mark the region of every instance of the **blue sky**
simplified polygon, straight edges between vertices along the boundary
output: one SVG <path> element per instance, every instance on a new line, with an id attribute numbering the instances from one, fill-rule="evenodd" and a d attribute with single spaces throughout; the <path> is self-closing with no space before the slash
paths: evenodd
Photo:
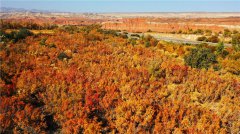
<path id="1" fill-rule="evenodd" d="M 78 12 L 240 12 L 240 0 L 1 0 L 0 7 L 9 7 L 18 8 L 33 9 L 46 10 L 55 11 Z"/>

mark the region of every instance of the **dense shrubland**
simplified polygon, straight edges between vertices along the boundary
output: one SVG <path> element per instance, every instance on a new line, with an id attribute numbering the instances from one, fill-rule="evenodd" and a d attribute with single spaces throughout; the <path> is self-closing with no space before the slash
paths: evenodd
<path id="1" fill-rule="evenodd" d="M 188 55 L 187 54 L 184 58 L 185 61 L 187 65 L 188 65 L 194 68 L 201 68 L 199 69 L 203 68 L 207 69 L 209 68 L 211 64 L 213 64 L 217 62 L 216 57 L 217 56 L 213 54 L 210 49 L 206 48 L 197 48 L 195 49 L 191 49 L 191 51 Z"/>
<path id="2" fill-rule="evenodd" d="M 55 24 L 43 23 L 45 24 L 40 24 L 29 21 L 30 22 L 20 22 L 22 23 L 15 21 L 7 21 L 1 20 L 1 28 L 4 29 L 20 29 L 24 28 L 34 30 L 39 30 L 46 29 L 50 30 L 58 28 L 59 27 Z"/>
<path id="3" fill-rule="evenodd" d="M 230 44 L 233 44 L 235 49 L 236 49 L 236 43 L 237 44 L 239 44 L 239 41 L 240 35 L 239 31 L 235 30 L 230 31 L 229 29 L 224 29 L 224 31 L 222 32 L 216 33 L 212 33 L 212 31 L 208 30 L 205 31 L 205 33 L 199 34 L 203 36 L 200 36 L 195 40 L 199 41 L 210 42 L 215 43 L 222 42 Z M 238 46 L 240 45 L 237 45 Z"/>
<path id="4" fill-rule="evenodd" d="M 240 77 L 240 52 L 230 47 L 226 48 L 220 44 L 216 47 L 201 45 L 197 47 L 178 44 L 173 44 L 157 40 L 150 36 L 133 39 L 127 39 L 116 31 L 105 31 L 95 24 L 77 29 L 65 28 L 60 29 L 53 35 L 40 35 L 29 36 L 16 42 L 7 40 L 1 43 L 0 53 L 1 57 L 0 104 L 0 133 L 106 133 L 227 133 L 238 133 L 240 129 Z M 230 54 L 220 56 L 225 50 Z M 215 66 L 219 66 L 218 71 L 213 70 Z M 185 62 L 183 57 L 187 58 Z"/>
<path id="5" fill-rule="evenodd" d="M 236 51 L 240 51 L 240 33 L 238 33 L 232 36 L 232 43 L 233 47 L 235 50 Z"/>
<path id="6" fill-rule="evenodd" d="M 28 36 L 34 35 L 33 34 L 33 33 L 27 29 L 23 28 L 23 29 L 18 30 L 20 31 L 13 31 L 10 33 L 6 33 L 5 31 L 1 30 L 0 33 L 0 37 L 1 41 L 5 42 L 7 41 L 11 41 L 15 43 L 20 40 L 22 40 L 26 38 Z"/>

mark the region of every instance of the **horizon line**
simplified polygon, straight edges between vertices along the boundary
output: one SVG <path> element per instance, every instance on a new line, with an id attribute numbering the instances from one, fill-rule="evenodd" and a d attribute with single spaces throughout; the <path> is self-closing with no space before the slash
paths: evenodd
<path id="1" fill-rule="evenodd" d="M 117 12 L 113 11 L 103 12 L 93 12 L 85 11 L 87 12 L 77 11 L 67 11 L 51 10 L 34 9 L 19 8 L 11 7 L 0 7 L 0 13 L 9 12 L 27 12 L 40 13 L 44 12 L 57 13 L 99 13 L 104 14 L 111 13 L 115 14 L 113 13 L 137 13 L 141 14 L 146 13 L 154 13 L 152 14 L 157 13 L 240 13 L 240 11 L 232 12 L 234 11 L 145 11 L 141 12 L 137 11 L 136 12 L 132 11 L 131 12 L 127 11 L 123 11 Z M 24 11 L 2 11 L 2 8 L 6 8 L 14 10 L 26 10 Z"/>

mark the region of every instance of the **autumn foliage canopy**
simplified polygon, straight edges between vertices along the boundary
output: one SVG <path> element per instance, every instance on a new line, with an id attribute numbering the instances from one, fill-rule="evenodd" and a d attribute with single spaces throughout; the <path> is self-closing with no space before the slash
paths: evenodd
<path id="1" fill-rule="evenodd" d="M 95 27 L 87 27 L 87 28 L 69 32 L 63 29 L 59 29 L 54 35 L 42 34 L 32 35 L 20 40 L 2 42 L 0 52 L 1 59 L 0 102 L 0 133 L 117 133 L 193 133 L 238 133 L 240 129 L 240 85 L 239 70 L 237 52 L 229 48 L 230 55 L 224 59 L 216 57 L 217 63 L 222 68 L 219 70 L 214 70 L 213 64 L 208 64 L 201 69 L 189 66 L 184 63 L 184 55 L 190 54 L 194 46 L 175 45 L 167 44 L 151 39 L 147 41 L 153 44 L 146 47 L 145 44 L 137 41 L 136 45 L 131 45 L 128 40 L 117 34 L 109 34 L 109 32 L 104 32 Z M 211 52 L 208 48 L 207 52 Z"/>

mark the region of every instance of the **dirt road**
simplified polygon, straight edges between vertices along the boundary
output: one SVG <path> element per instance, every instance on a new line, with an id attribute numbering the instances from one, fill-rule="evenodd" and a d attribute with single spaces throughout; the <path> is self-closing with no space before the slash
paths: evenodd
<path id="1" fill-rule="evenodd" d="M 218 43 L 207 42 L 201 41 L 196 41 L 197 37 L 199 37 L 199 35 L 195 35 L 191 34 L 190 35 L 176 34 L 172 34 L 156 33 L 134 33 L 135 34 L 139 34 L 140 36 L 145 35 L 150 35 L 157 39 L 157 40 L 161 40 L 169 42 L 177 43 L 190 44 L 196 45 L 198 44 L 207 43 L 209 45 L 217 45 Z M 232 45 L 230 44 L 225 44 L 225 46 L 229 47 Z M 133 34 L 133 33 L 129 33 L 132 34 Z"/>

